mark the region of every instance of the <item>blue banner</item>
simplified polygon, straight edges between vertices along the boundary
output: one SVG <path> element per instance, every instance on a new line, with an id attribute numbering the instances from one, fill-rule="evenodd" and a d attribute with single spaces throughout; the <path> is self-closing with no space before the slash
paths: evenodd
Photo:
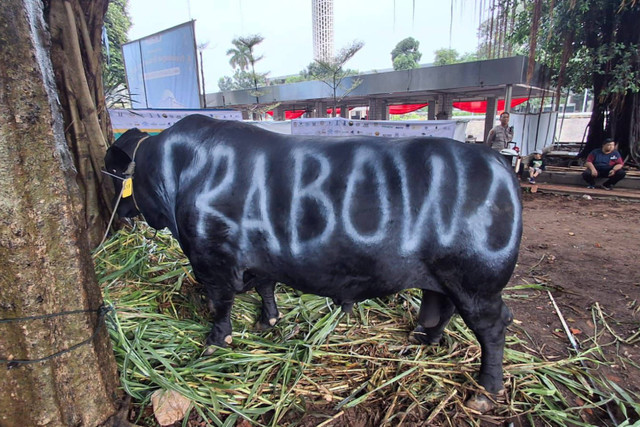
<path id="1" fill-rule="evenodd" d="M 123 54 L 131 98 L 133 108 L 167 108 L 171 109 L 192 108 L 200 108 L 200 98 L 198 80 L 197 61 L 194 30 L 194 20 L 186 23 L 127 44 L 123 45 Z"/>

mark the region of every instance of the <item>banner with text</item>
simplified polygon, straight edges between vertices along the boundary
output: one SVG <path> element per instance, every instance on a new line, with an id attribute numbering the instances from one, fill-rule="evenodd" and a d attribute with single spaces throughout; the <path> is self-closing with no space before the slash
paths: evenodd
<path id="1" fill-rule="evenodd" d="M 200 108 L 200 94 L 198 80 L 196 48 L 194 26 L 194 20 L 175 27 L 126 44 L 122 46 L 122 50 L 130 95 L 133 108 Z"/>
<path id="2" fill-rule="evenodd" d="M 184 117 L 193 114 L 200 114 L 217 119 L 230 120 L 242 120 L 242 116 L 241 112 L 232 110 L 218 110 L 204 109 L 182 110 L 158 110 L 160 109 L 148 110 L 109 109 L 109 113 L 115 137 L 117 138 L 123 133 L 132 128 L 137 128 L 145 132 L 156 134 L 169 127 Z"/>
<path id="3" fill-rule="evenodd" d="M 465 141 L 465 136 L 467 121 L 461 120 L 403 121 L 381 121 L 353 120 L 342 118 L 319 118 L 315 119 L 296 119 L 291 121 L 291 133 L 302 135 L 329 135 L 338 136 L 361 135 L 388 137 L 401 137 L 420 136 L 443 137 L 451 138 L 461 141 Z"/>

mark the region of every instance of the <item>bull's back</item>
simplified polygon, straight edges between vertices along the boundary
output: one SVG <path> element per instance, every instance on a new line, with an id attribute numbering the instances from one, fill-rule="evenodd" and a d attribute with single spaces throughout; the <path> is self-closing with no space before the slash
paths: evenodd
<path id="1" fill-rule="evenodd" d="M 394 292 L 400 287 L 418 286 L 439 263 L 477 264 L 476 270 L 503 276 L 513 270 L 521 231 L 519 191 L 513 174 L 503 160 L 487 149 L 438 138 L 404 139 L 290 137 L 240 127 L 217 132 L 216 137 L 193 149 L 193 160 L 180 174 L 180 188 L 187 190 L 181 202 L 185 238 L 199 241 L 211 251 L 223 251 L 237 261 L 239 270 L 251 270 L 302 289 L 331 296 L 348 288 L 355 294 L 367 288 L 367 283 L 375 282 L 382 294 Z"/>

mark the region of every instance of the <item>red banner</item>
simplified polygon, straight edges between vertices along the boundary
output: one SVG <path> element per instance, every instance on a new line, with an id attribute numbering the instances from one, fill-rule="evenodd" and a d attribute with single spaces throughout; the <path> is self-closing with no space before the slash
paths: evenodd
<path id="1" fill-rule="evenodd" d="M 487 101 L 472 101 L 470 102 L 453 102 L 453 107 L 465 111 L 475 113 L 486 113 Z M 512 108 L 527 101 L 528 98 L 514 98 L 511 102 L 511 106 Z M 505 105 L 505 100 L 498 100 L 497 110 L 501 113 L 504 109 Z"/>

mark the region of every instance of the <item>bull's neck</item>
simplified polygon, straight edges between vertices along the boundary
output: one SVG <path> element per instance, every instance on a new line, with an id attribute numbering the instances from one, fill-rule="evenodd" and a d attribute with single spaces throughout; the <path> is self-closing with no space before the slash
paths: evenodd
<path id="1" fill-rule="evenodd" d="M 162 159 L 160 147 L 149 144 L 140 144 L 135 159 L 136 165 L 133 180 L 133 191 L 138 209 L 142 214 L 149 225 L 156 229 L 168 228 L 177 238 L 178 234 L 175 218 L 175 194 L 171 189 L 174 183 L 168 184 L 168 180 L 173 181 L 170 177 L 165 176 L 161 167 Z"/>

